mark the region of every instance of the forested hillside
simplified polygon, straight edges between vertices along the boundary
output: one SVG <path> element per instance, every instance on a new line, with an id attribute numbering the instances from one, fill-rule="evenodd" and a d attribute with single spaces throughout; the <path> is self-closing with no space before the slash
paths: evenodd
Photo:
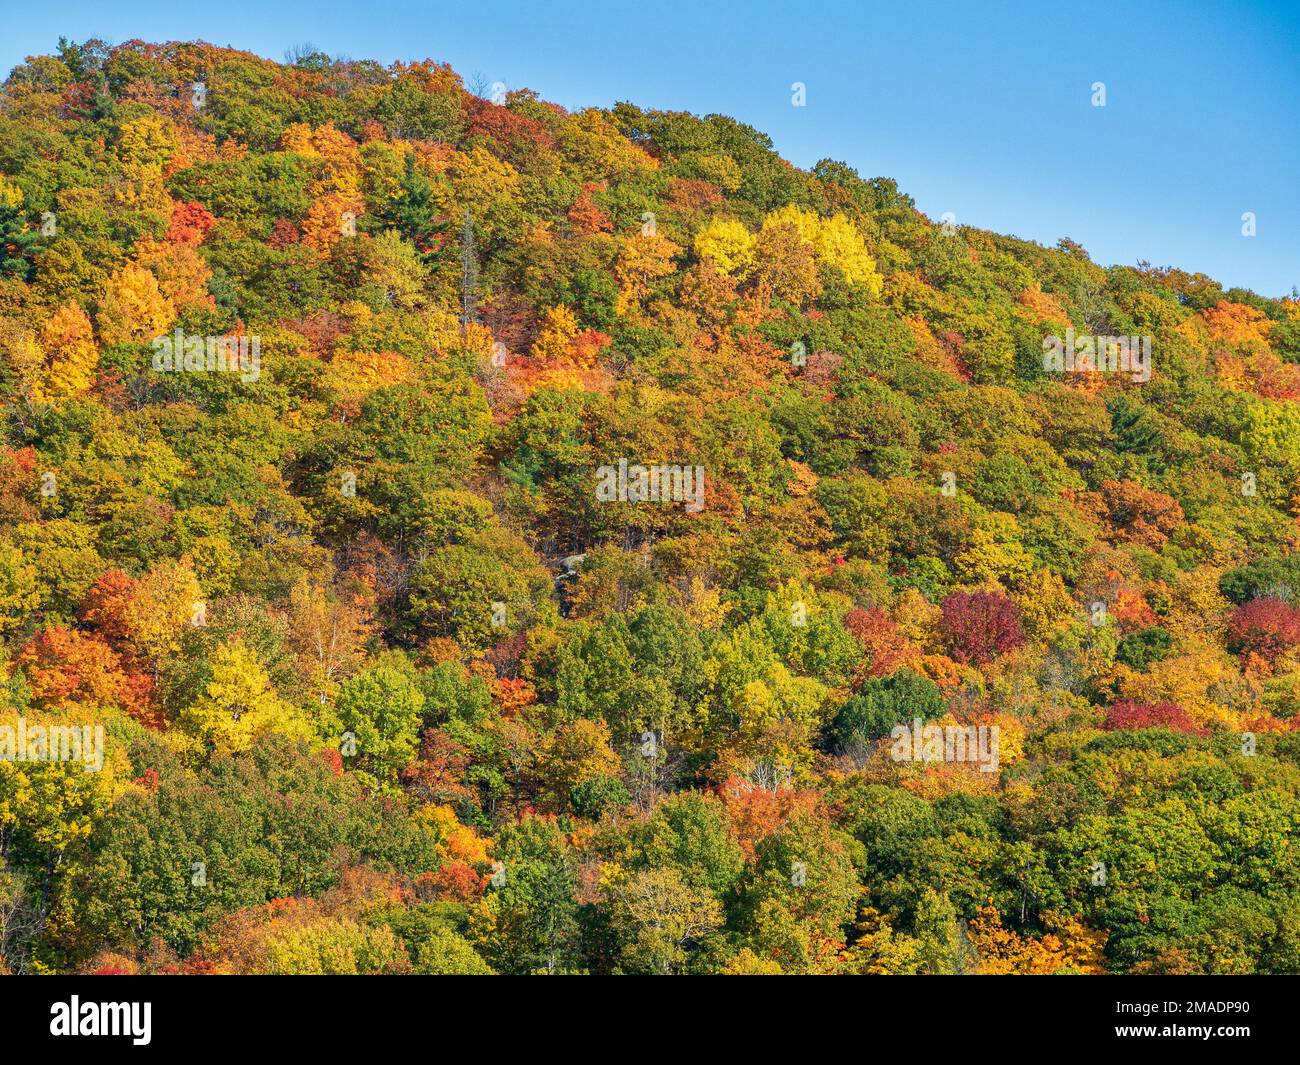
<path id="1" fill-rule="evenodd" d="M 1098 265 L 1071 239 L 1050 247 L 925 216 L 896 184 L 827 158 L 807 172 L 781 159 L 765 135 L 732 118 L 616 107 L 570 112 L 526 90 L 476 87 L 437 61 L 384 66 L 305 53 L 283 64 L 204 43 L 86 42 L 18 66 L 0 96 L 0 969 L 18 973 L 1300 973 L 1300 300 L 1260 296 L 1172 267 Z"/>

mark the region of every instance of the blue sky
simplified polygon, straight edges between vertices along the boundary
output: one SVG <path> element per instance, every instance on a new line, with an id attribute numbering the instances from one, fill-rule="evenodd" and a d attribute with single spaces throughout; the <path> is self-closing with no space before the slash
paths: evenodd
<path id="1" fill-rule="evenodd" d="M 1300 4 L 1293 0 L 1223 4 L 1198 2 L 1092 3 L 936 3 L 658 2 L 489 2 L 236 0 L 194 5 L 148 0 L 34 2 L 1 0 L 0 70 L 54 48 L 58 39 L 203 39 L 281 60 L 286 48 L 309 41 L 330 55 L 391 60 L 431 57 L 512 88 L 527 87 L 570 108 L 628 100 L 648 108 L 727 113 L 768 133 L 783 156 L 804 167 L 824 157 L 844 160 L 866 176 L 893 176 L 926 213 L 1051 244 L 1064 235 L 1083 244 L 1098 262 L 1172 264 L 1277 297 L 1300 283 Z M 1257 236 L 1243 237 L 1241 215 L 1249 210 L 1257 217 Z M 790 106 L 793 82 L 805 83 L 807 107 Z M 1106 83 L 1106 107 L 1091 106 L 1092 84 Z"/>

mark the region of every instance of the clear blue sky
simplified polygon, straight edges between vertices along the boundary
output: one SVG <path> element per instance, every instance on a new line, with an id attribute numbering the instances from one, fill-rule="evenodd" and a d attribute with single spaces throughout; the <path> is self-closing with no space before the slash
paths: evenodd
<path id="1" fill-rule="evenodd" d="M 826 156 L 849 162 L 865 176 L 890 175 L 933 218 L 952 210 L 958 221 L 1051 244 L 1064 235 L 1083 243 L 1098 262 L 1172 264 L 1277 297 L 1300 283 L 1300 0 L 1245 2 L 1024 3 L 770 2 L 715 4 L 700 0 L 620 2 L 379 0 L 361 3 L 335 0 L 221 0 L 209 3 L 0 0 L 0 71 L 30 55 L 53 51 L 58 37 L 150 40 L 201 39 L 281 59 L 286 48 L 309 41 L 331 55 L 382 60 L 432 57 L 511 88 L 528 87 L 570 108 L 629 100 L 644 107 L 725 113 L 769 133 L 783 156 L 804 167 Z M 807 85 L 807 107 L 792 108 L 789 87 L 797 80 Z M 1090 106 L 1091 85 L 1106 82 L 1107 107 Z M 1256 213 L 1258 236 L 1241 236 L 1241 215 Z"/>

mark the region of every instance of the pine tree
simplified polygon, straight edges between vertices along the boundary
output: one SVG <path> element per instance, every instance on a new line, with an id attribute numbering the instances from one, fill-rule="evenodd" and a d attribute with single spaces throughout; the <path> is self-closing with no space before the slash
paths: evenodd
<path id="1" fill-rule="evenodd" d="M 425 263 L 432 263 L 443 255 L 450 239 L 450 221 L 438 216 L 433 199 L 433 186 L 417 169 L 414 153 L 406 153 L 404 174 L 399 184 L 400 193 L 373 216 L 376 225 L 380 228 L 394 229 L 415 247 Z"/>

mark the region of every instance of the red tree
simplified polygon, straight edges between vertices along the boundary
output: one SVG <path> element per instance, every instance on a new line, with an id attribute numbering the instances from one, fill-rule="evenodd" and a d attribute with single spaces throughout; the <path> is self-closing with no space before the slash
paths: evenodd
<path id="1" fill-rule="evenodd" d="M 1019 607 L 1006 596 L 996 592 L 978 591 L 972 593 L 954 592 L 943 601 L 941 627 L 952 658 L 963 663 L 986 664 L 995 657 L 1013 650 L 1023 644 L 1025 639 Z"/>
<path id="2" fill-rule="evenodd" d="M 1257 655 L 1272 665 L 1281 654 L 1300 644 L 1300 609 L 1276 598 L 1258 598 L 1235 609 L 1229 617 L 1227 629 L 1227 644 L 1232 653 Z"/>
<path id="3" fill-rule="evenodd" d="M 578 232 L 584 234 L 612 231 L 612 223 L 607 214 L 596 205 L 592 197 L 593 193 L 601 189 L 601 184 L 589 182 L 584 184 L 578 196 L 568 212 L 568 218 Z"/>
<path id="4" fill-rule="evenodd" d="M 15 661 L 26 673 L 34 705 L 49 709 L 59 709 L 74 705 L 89 706 L 114 703 L 143 723 L 155 728 L 161 727 L 162 721 L 150 703 L 151 687 L 147 678 L 129 672 L 117 652 L 101 640 L 60 626 L 53 626 L 42 631 L 20 650 Z"/>
<path id="5" fill-rule="evenodd" d="M 1129 729 L 1164 728 L 1189 734 L 1203 734 L 1203 730 L 1197 726 L 1181 706 L 1171 703 L 1145 703 L 1134 700 L 1120 700 L 1107 709 L 1103 727 L 1111 731 Z"/>
<path id="6" fill-rule="evenodd" d="M 216 223 L 216 217 L 198 202 L 178 202 L 174 204 L 167 236 L 168 240 L 195 247 L 203 243 L 209 231 Z"/>
<path id="7" fill-rule="evenodd" d="M 469 865 L 462 861 L 452 861 L 433 873 L 423 874 L 415 880 L 416 896 L 422 899 L 445 900 L 463 903 L 471 903 L 483 895 L 487 885 L 487 878 L 479 874 Z"/>
<path id="8" fill-rule="evenodd" d="M 862 643 L 869 657 L 869 664 L 865 671 L 867 677 L 882 677 L 890 674 L 914 656 L 914 649 L 895 623 L 878 606 L 867 609 L 855 608 L 848 611 L 843 618 L 844 627 Z"/>
<path id="9" fill-rule="evenodd" d="M 136 583 L 135 579 L 122 571 L 114 569 L 104 572 L 84 595 L 77 614 L 81 621 L 94 629 L 101 637 L 121 651 L 120 644 L 130 639 L 130 632 L 127 624 L 125 611 Z"/>

